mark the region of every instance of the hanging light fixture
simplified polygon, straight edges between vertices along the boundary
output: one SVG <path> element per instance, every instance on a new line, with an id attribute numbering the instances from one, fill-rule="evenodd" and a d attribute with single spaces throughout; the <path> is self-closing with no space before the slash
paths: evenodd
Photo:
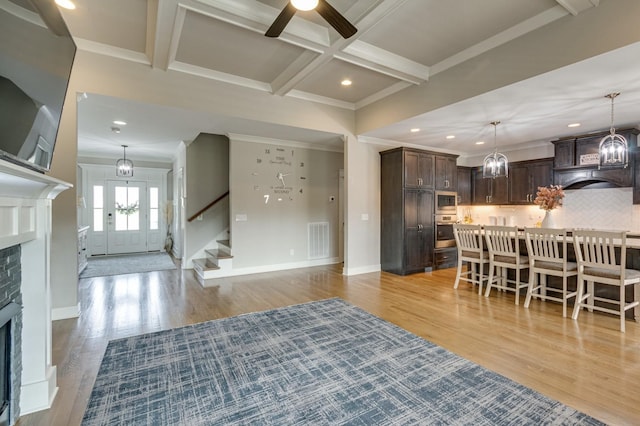
<path id="1" fill-rule="evenodd" d="M 599 146 L 599 168 L 603 167 L 612 168 L 626 168 L 628 165 L 628 142 L 624 136 L 615 133 L 614 122 L 614 99 L 621 93 L 610 93 L 604 97 L 611 99 L 611 122 L 610 133 L 601 139 Z"/>
<path id="2" fill-rule="evenodd" d="M 489 124 L 494 125 L 494 152 L 486 156 L 483 162 L 483 178 L 487 178 L 508 177 L 508 160 L 506 156 L 497 151 L 497 126 L 501 121 L 494 121 Z"/>
<path id="3" fill-rule="evenodd" d="M 117 160 L 116 165 L 116 176 L 121 177 L 133 177 L 133 165 L 132 161 L 126 158 L 126 151 L 127 145 L 121 145 L 123 148 L 123 158 Z"/>

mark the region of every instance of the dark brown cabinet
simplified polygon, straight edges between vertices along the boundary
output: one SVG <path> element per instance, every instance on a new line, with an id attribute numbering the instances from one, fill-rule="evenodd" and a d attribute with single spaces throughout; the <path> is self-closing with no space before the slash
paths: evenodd
<path id="1" fill-rule="evenodd" d="M 636 129 L 619 129 L 615 132 L 626 138 L 629 146 L 629 165 L 625 168 L 616 168 L 598 167 L 598 153 L 600 140 L 610 132 L 608 131 L 565 138 L 554 141 L 554 184 L 575 188 L 582 187 L 605 187 L 609 186 L 628 187 L 634 186 L 634 203 L 640 204 L 640 178 L 638 178 L 637 162 L 637 136 L 640 132 Z"/>
<path id="2" fill-rule="evenodd" d="M 554 168 L 563 168 L 570 167 L 574 166 L 575 162 L 575 139 L 561 141 L 555 142 L 554 155 Z"/>
<path id="3" fill-rule="evenodd" d="M 501 177 L 493 179 L 491 178 L 487 179 L 483 178 L 482 167 L 478 167 L 473 170 L 473 204 L 481 205 L 482 204 L 508 204 L 508 187 L 509 185 L 508 178 Z"/>
<path id="4" fill-rule="evenodd" d="M 457 201 L 458 205 L 472 205 L 472 168 L 468 167 L 457 167 L 457 187 L 458 199 Z"/>
<path id="5" fill-rule="evenodd" d="M 381 152 L 381 270 L 402 275 L 429 270 L 433 267 L 434 227 L 433 154 L 405 148 L 399 148 Z"/>
<path id="6" fill-rule="evenodd" d="M 456 162 L 457 156 L 441 155 L 435 155 L 435 189 L 438 190 L 457 191 L 457 169 Z"/>
<path id="7" fill-rule="evenodd" d="M 434 196 L 432 191 L 417 190 L 405 189 L 404 212 L 405 225 L 404 252 L 404 264 L 400 273 L 404 274 L 416 272 L 423 272 L 425 268 L 432 267 L 432 263 L 434 242 L 434 228 L 433 224 Z"/>
<path id="8" fill-rule="evenodd" d="M 433 188 L 434 176 L 434 155 L 429 153 L 424 152 L 417 150 L 412 150 L 404 149 L 404 172 L 405 176 L 404 181 L 404 186 L 408 188 Z"/>
<path id="9" fill-rule="evenodd" d="M 538 160 L 512 163 L 509 172 L 509 204 L 532 204 L 535 199 L 538 186 L 547 186 L 553 184 L 553 159 Z"/>

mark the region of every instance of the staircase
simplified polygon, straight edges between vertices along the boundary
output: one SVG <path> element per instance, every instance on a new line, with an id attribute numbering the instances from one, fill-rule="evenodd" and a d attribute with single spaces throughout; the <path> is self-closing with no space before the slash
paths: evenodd
<path id="1" fill-rule="evenodd" d="M 207 280 L 228 276 L 229 272 L 232 268 L 232 258 L 230 244 L 230 240 L 217 240 L 218 248 L 205 250 L 206 258 L 193 259 L 193 267 L 194 273 L 197 279 L 204 288 L 211 285 Z"/>

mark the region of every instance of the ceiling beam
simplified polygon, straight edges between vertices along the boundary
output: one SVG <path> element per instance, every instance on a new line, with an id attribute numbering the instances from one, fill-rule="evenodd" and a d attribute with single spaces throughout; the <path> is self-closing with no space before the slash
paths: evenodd
<path id="1" fill-rule="evenodd" d="M 556 0 L 556 2 L 566 9 L 570 13 L 575 16 L 583 11 L 593 7 L 598 7 L 600 0 Z"/>

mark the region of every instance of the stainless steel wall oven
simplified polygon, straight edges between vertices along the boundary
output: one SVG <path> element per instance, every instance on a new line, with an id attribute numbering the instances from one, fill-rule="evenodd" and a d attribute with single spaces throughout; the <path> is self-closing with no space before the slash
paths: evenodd
<path id="1" fill-rule="evenodd" d="M 457 221 L 457 216 L 454 214 L 435 214 L 435 248 L 455 247 L 456 245 L 453 228 L 453 226 Z"/>

